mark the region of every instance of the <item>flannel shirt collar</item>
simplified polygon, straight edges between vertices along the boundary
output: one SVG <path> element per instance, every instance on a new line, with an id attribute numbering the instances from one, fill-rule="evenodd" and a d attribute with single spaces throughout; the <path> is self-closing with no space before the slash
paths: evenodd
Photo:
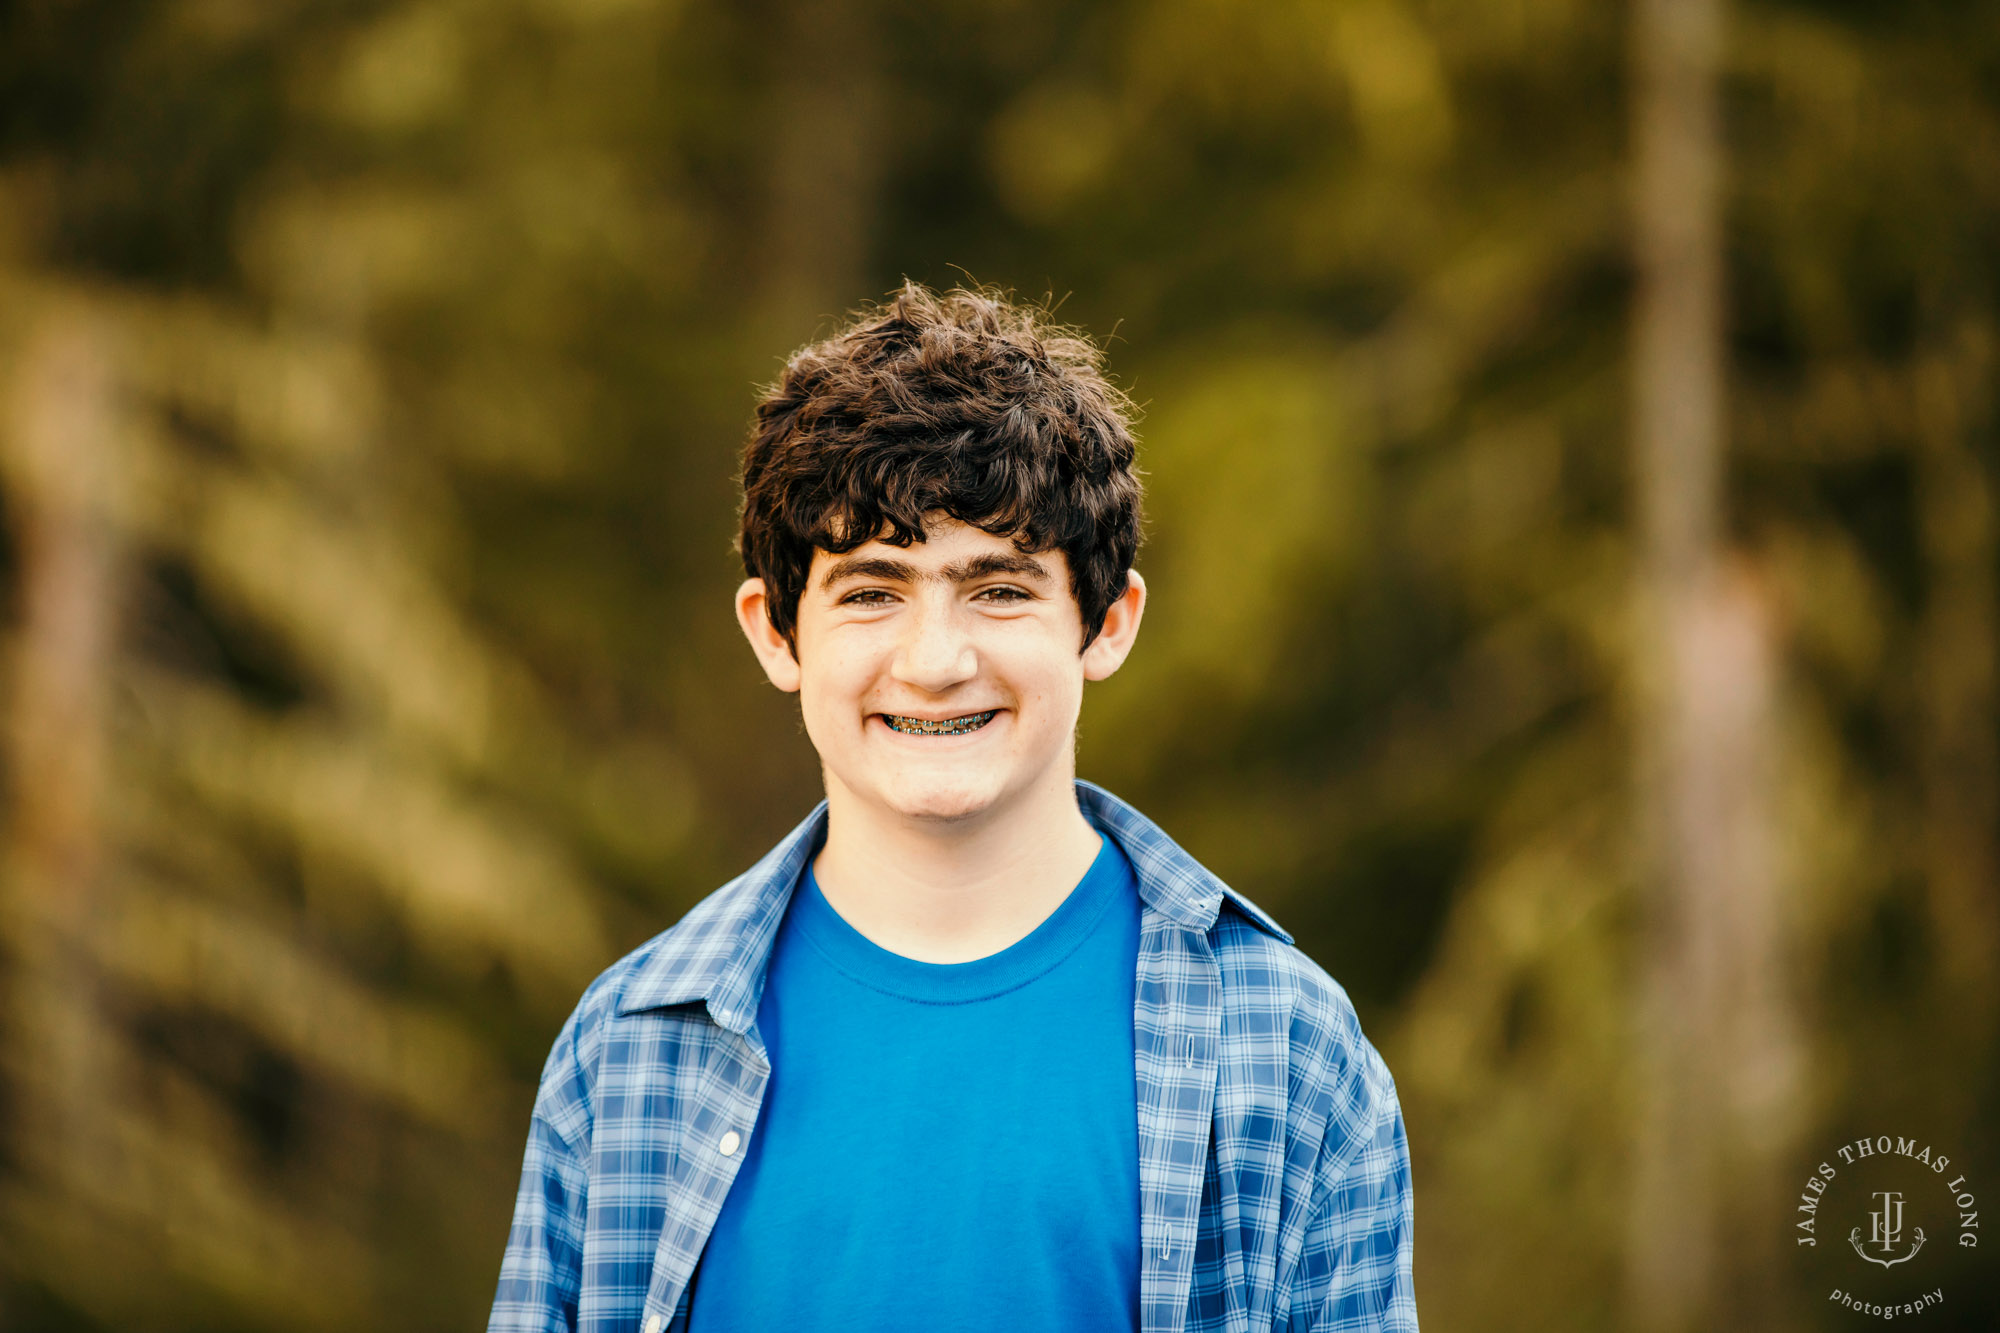
<path id="1" fill-rule="evenodd" d="M 662 936 L 634 973 L 617 1008 L 620 1014 L 703 1002 L 717 1024 L 739 1034 L 749 1031 L 761 997 L 766 965 L 790 895 L 825 836 L 828 805 L 823 801 L 752 868 L 694 908 L 677 928 Z M 1293 939 L 1265 913 L 1202 866 L 1137 809 L 1093 783 L 1080 780 L 1075 785 L 1081 810 L 1095 826 L 1118 842 L 1136 870 L 1140 897 L 1149 909 L 1184 927 L 1205 933 L 1216 924 L 1224 900 L 1256 926 L 1288 944 Z"/>

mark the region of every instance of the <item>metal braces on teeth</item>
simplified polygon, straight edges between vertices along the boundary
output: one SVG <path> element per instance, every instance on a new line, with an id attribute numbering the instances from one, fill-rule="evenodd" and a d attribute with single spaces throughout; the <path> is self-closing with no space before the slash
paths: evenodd
<path id="1" fill-rule="evenodd" d="M 957 718 L 934 721 L 883 714 L 886 723 L 892 729 L 905 734 L 940 735 L 961 734 L 975 730 L 984 725 L 994 717 L 998 710 L 989 710 Z"/>

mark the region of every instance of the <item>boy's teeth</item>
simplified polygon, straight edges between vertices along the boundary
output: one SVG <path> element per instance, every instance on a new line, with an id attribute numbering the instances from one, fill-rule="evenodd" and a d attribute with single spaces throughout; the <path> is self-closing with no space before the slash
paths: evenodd
<path id="1" fill-rule="evenodd" d="M 998 710 L 989 710 L 954 718 L 934 721 L 896 715 L 884 714 L 885 722 L 894 730 L 907 734 L 947 735 L 960 734 L 978 729 L 992 719 Z"/>

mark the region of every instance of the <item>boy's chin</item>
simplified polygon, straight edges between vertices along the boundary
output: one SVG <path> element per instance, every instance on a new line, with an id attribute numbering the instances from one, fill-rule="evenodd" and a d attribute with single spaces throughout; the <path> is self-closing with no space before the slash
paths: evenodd
<path id="1" fill-rule="evenodd" d="M 934 781 L 913 780 L 894 783 L 877 793 L 880 803 L 896 814 L 907 819 L 949 823 L 976 819 L 994 808 L 1001 794 L 999 785 L 969 784 L 942 785 Z"/>

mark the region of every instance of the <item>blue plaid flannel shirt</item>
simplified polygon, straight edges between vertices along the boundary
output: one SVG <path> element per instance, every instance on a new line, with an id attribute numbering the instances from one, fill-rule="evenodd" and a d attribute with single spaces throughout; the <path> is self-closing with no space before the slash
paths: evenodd
<path id="1" fill-rule="evenodd" d="M 1404 1125 L 1390 1072 L 1361 1031 L 1348 997 L 1268 916 L 1205 869 L 1134 808 L 1090 783 L 1076 784 L 1084 814 L 1123 848 L 1137 871 L 1143 907 L 1135 1012 L 1142 1267 L 1138 1306 L 1144 1333 L 1245 1333 L 1249 1330 L 1415 1330 L 1412 1272 L 1412 1193 Z M 757 1120 L 770 1065 L 754 1023 L 770 951 L 792 889 L 824 834 L 824 803 L 758 863 L 603 974 L 587 990 L 550 1052 L 532 1114 L 524 1168 L 489 1327 L 491 1333 L 685 1333 L 691 1278 Z"/>

